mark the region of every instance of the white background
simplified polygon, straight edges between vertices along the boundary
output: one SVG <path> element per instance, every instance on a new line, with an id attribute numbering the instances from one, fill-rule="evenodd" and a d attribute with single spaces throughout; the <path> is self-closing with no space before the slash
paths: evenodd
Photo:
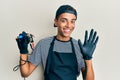
<path id="1" fill-rule="evenodd" d="M 120 46 L 119 48 L 120 42 L 120 4 L 119 6 L 120 2 L 119 0 L 0 0 L 0 80 L 23 80 L 23 78 L 21 78 L 19 70 L 15 72 L 12 71 L 13 67 L 17 65 L 19 62 L 19 52 L 15 39 L 17 35 L 23 31 L 25 31 L 31 33 L 35 35 L 35 44 L 37 43 L 39 39 L 54 35 L 56 34 L 56 30 L 53 26 L 53 23 L 56 9 L 61 5 L 64 4 L 69 4 L 76 8 L 78 12 L 78 19 L 76 23 L 76 27 L 74 32 L 73 32 L 72 36 L 76 39 L 80 38 L 83 42 L 84 38 L 84 32 L 85 30 L 89 30 L 89 32 L 91 28 L 95 29 L 97 31 L 100 38 L 96 49 L 94 53 L 93 61 L 93 65 L 95 73 L 95 80 L 120 80 L 119 74 L 120 70 L 120 57 L 120 51 L 119 53 Z M 43 72 L 42 69 L 39 65 L 38 68 L 29 76 L 27 80 L 42 80 L 43 76 Z M 82 80 L 80 76 L 77 80 Z"/>

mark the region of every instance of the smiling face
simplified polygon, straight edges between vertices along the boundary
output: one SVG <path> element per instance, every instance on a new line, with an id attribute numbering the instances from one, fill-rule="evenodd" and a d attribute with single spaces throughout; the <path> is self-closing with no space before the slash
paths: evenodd
<path id="1" fill-rule="evenodd" d="M 56 18 L 54 22 L 55 24 L 58 28 L 57 38 L 61 40 L 65 40 L 63 41 L 68 40 L 70 39 L 70 36 L 73 31 L 75 27 L 76 16 L 74 14 L 68 13 L 62 13 L 57 20 Z"/>

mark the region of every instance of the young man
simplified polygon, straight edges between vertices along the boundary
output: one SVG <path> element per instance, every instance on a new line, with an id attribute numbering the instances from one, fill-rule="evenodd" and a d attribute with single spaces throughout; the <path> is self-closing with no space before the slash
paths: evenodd
<path id="1" fill-rule="evenodd" d="M 98 36 L 96 36 L 96 33 L 93 29 L 91 30 L 89 38 L 88 39 L 88 35 L 87 30 L 85 36 L 84 44 L 82 44 L 80 40 L 78 41 L 70 37 L 75 27 L 75 23 L 77 18 L 77 13 L 75 9 L 72 6 L 68 5 L 63 5 L 59 7 L 56 13 L 56 14 L 54 22 L 54 26 L 57 27 L 57 35 L 43 39 L 40 40 L 34 49 L 31 56 L 28 59 L 28 51 L 27 47 L 29 42 L 29 38 L 25 32 L 24 35 L 25 36 L 23 40 L 19 40 L 19 37 L 17 40 L 18 46 L 20 50 L 20 63 L 22 66 L 20 67 L 21 75 L 24 77 L 28 77 L 34 70 L 37 66 L 41 64 L 43 66 L 44 70 L 44 79 L 47 80 L 77 80 L 77 76 L 79 75 L 80 71 L 82 71 L 83 77 L 84 80 L 94 80 L 94 74 L 92 64 L 92 55 L 96 46 L 96 44 L 98 40 Z"/>

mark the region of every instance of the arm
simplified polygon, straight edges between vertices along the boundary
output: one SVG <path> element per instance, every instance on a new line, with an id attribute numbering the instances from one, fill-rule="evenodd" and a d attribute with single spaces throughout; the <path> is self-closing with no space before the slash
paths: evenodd
<path id="1" fill-rule="evenodd" d="M 92 64 L 92 60 L 85 60 L 86 65 L 85 66 L 87 67 L 83 68 L 82 68 L 81 72 L 82 71 L 83 80 L 94 80 L 94 72 Z"/>
<path id="2" fill-rule="evenodd" d="M 20 34 L 19 35 L 16 39 L 18 47 L 20 51 L 20 70 L 22 77 L 28 77 L 33 71 L 36 67 L 36 66 L 26 60 L 28 60 L 28 45 L 30 42 L 30 38 L 26 32 L 23 32 Z"/>
<path id="3" fill-rule="evenodd" d="M 27 58 L 28 58 L 28 54 L 20 54 L 20 57 L 22 60 L 20 60 L 20 64 L 24 64 L 24 65 L 21 66 L 20 68 L 21 75 L 22 77 L 28 77 L 34 70 L 37 67 L 31 63 L 30 62 L 27 62 L 25 63 L 25 61 L 27 61 Z M 23 62 L 22 60 L 24 60 Z M 25 64 L 24 64 L 25 63 Z"/>
<path id="4" fill-rule="evenodd" d="M 85 61 L 85 68 L 82 68 L 83 78 L 85 80 L 94 80 L 94 73 L 92 63 L 92 56 L 94 51 L 96 47 L 96 45 L 98 41 L 98 36 L 96 37 L 97 32 L 96 31 L 94 32 L 93 28 L 90 33 L 89 39 L 88 37 L 88 33 L 86 30 L 85 34 L 85 38 L 84 43 L 83 45 L 80 40 L 78 42 L 81 52 Z"/>

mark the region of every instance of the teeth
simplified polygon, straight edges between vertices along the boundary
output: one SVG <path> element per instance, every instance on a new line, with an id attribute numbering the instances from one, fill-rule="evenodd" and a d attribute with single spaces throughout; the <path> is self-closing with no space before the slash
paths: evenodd
<path id="1" fill-rule="evenodd" d="M 63 30 L 66 32 L 70 32 L 70 30 Z"/>
<path id="2" fill-rule="evenodd" d="M 67 29 L 63 31 L 68 32 L 71 30 Z"/>
<path id="3" fill-rule="evenodd" d="M 68 32 L 71 30 L 66 30 Z"/>

